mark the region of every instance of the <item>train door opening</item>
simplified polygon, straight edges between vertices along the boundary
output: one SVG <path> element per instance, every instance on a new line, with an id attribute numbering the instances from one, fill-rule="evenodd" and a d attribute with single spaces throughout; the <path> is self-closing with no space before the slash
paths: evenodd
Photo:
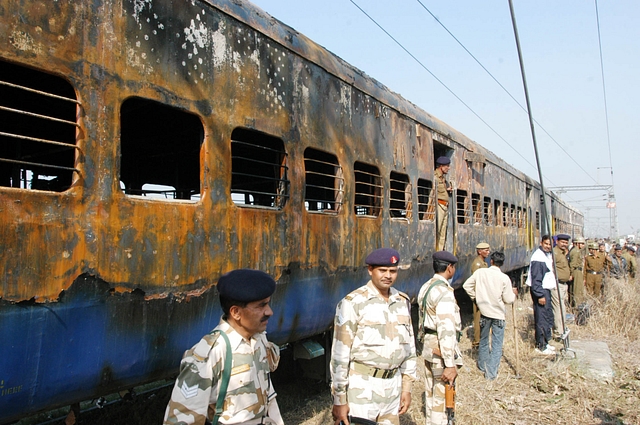
<path id="1" fill-rule="evenodd" d="M 434 167 L 437 169 L 434 175 L 434 183 L 436 199 L 436 228 L 435 247 L 436 251 L 443 250 L 454 251 L 456 232 L 456 203 L 452 202 L 453 190 L 446 190 L 453 187 L 450 180 L 455 173 L 448 170 L 442 179 L 439 176 L 437 160 L 440 157 L 446 157 L 451 159 L 455 150 L 444 144 L 438 142 L 433 140 Z M 450 169 L 454 169 L 455 165 L 452 161 L 450 165 Z"/>

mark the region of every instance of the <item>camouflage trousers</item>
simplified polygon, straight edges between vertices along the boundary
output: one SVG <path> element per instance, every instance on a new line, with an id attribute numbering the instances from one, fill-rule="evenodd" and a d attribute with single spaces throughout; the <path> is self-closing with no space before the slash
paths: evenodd
<path id="1" fill-rule="evenodd" d="M 350 415 L 367 419 L 374 421 L 382 425 L 399 425 L 399 410 L 402 380 L 401 374 L 398 370 L 394 377 L 388 379 L 376 378 L 366 375 L 359 374 L 352 369 L 349 376 L 349 384 L 347 392 L 347 398 L 349 407 Z"/>
<path id="2" fill-rule="evenodd" d="M 447 420 L 445 400 L 445 384 L 441 379 L 444 367 L 444 364 L 441 359 L 434 359 L 434 362 L 425 360 L 425 425 L 447 425 Z"/>

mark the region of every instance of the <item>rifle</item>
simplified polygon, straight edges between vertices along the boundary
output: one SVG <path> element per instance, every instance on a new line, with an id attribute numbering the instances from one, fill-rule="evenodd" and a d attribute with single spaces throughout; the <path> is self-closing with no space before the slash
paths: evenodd
<path id="1" fill-rule="evenodd" d="M 455 425 L 455 382 L 449 384 L 445 384 L 445 405 L 447 417 L 447 425 Z"/>

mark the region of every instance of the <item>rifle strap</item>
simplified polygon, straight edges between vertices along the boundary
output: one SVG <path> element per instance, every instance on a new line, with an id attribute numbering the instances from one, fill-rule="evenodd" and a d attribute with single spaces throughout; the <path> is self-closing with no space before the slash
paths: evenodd
<path id="1" fill-rule="evenodd" d="M 421 329 L 424 328 L 423 313 L 424 312 L 426 312 L 426 305 L 428 296 L 431 290 L 436 286 L 440 285 L 444 285 L 448 286 L 446 282 L 442 280 L 436 280 L 435 282 L 431 283 L 424 296 L 422 302 L 422 307 L 419 311 L 419 325 Z M 442 296 L 436 301 L 436 305 L 439 302 L 442 297 Z"/>
<path id="2" fill-rule="evenodd" d="M 224 403 L 229 382 L 232 366 L 232 355 L 230 343 L 228 337 L 225 332 L 218 330 L 214 330 L 213 333 L 219 333 L 225 341 L 226 345 L 226 352 L 219 391 L 216 403 L 216 409 L 212 424 L 213 425 L 217 425 L 219 419 L 223 413 Z"/>

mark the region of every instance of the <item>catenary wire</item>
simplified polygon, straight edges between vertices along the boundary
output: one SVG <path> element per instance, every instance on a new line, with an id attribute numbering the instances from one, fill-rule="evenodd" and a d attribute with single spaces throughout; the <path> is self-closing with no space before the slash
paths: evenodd
<path id="1" fill-rule="evenodd" d="M 476 57 L 433 13 L 423 4 L 421 0 L 416 0 L 436 21 L 474 60 L 499 86 L 525 113 L 528 113 L 526 109 L 504 86 Z M 539 128 L 571 159 L 587 176 L 597 183 L 597 182 L 564 148 L 535 118 L 534 121 Z"/>

